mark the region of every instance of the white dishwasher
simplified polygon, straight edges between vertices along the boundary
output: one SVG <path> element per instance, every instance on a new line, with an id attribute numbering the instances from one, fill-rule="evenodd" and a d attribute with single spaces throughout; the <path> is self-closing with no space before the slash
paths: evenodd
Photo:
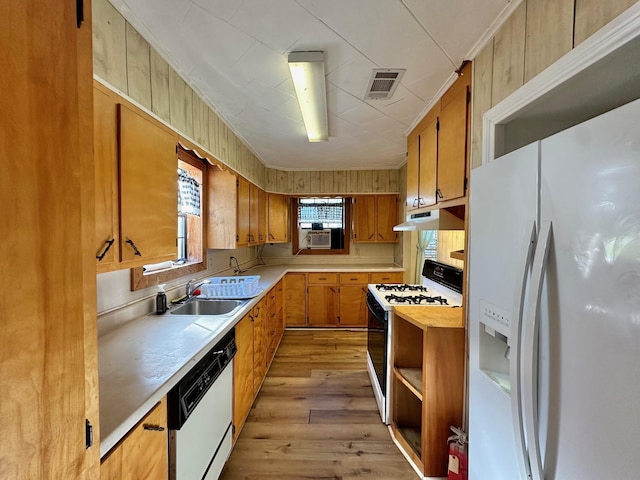
<path id="1" fill-rule="evenodd" d="M 199 361 L 168 394 L 169 452 L 169 462 L 170 480 L 217 480 L 232 449 L 232 407 L 233 375 L 232 360 L 237 350 L 235 342 L 235 329 L 231 331 Z"/>

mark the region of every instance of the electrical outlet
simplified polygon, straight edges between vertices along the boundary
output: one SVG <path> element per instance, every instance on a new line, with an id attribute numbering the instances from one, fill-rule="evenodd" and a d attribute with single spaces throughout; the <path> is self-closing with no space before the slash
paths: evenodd
<path id="1" fill-rule="evenodd" d="M 355 253 L 358 257 L 360 254 L 360 249 L 361 248 L 357 247 L 355 249 Z"/>

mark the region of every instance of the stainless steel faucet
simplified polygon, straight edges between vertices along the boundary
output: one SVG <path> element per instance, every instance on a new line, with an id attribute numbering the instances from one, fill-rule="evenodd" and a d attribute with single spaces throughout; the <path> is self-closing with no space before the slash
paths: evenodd
<path id="1" fill-rule="evenodd" d="M 232 256 L 231 255 L 229 262 L 229 266 L 233 268 L 233 273 L 236 274 L 242 273 L 242 271 L 240 268 L 239 263 L 236 257 Z"/>
<path id="2" fill-rule="evenodd" d="M 206 279 L 200 282 L 193 284 L 193 282 L 196 282 L 196 279 L 192 279 L 187 282 L 186 290 L 186 294 L 187 298 L 191 298 L 193 294 L 193 292 L 199 288 L 201 286 L 210 282 L 208 279 Z"/>

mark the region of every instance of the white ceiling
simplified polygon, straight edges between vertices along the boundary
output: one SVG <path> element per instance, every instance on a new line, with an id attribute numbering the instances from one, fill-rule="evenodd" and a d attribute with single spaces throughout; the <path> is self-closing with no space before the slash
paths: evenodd
<path id="1" fill-rule="evenodd" d="M 514 0 L 109 0 L 205 99 L 268 167 L 289 170 L 330 170 L 398 168 L 405 162 L 406 134 L 445 85 L 452 81 L 454 72 Z M 301 50 L 323 50 L 325 54 L 329 123 L 329 142 L 308 143 L 287 64 L 288 52 Z M 407 70 L 392 98 L 381 100 L 363 100 L 373 68 L 403 68 Z"/>

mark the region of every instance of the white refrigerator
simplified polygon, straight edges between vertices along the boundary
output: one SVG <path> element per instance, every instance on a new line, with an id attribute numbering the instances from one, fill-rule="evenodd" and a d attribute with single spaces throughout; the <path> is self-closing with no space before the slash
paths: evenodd
<path id="1" fill-rule="evenodd" d="M 469 479 L 474 480 L 552 480 L 625 479 L 640 478 L 640 101 L 635 101 L 509 154 L 472 171 L 470 196 L 469 315 Z"/>

